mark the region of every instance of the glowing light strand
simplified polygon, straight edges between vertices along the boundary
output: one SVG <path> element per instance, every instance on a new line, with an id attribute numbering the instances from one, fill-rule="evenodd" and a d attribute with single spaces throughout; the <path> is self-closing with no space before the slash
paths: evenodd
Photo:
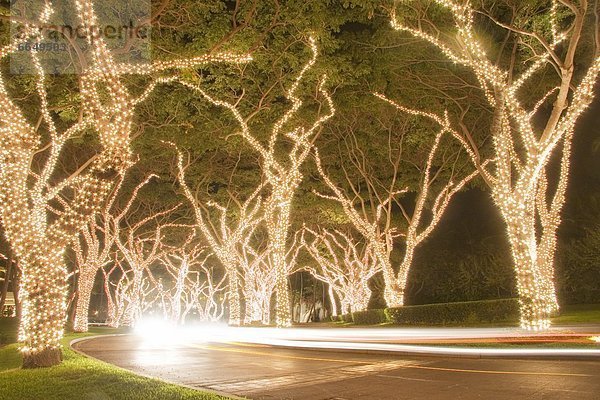
<path id="1" fill-rule="evenodd" d="M 267 147 L 263 146 L 253 134 L 235 104 L 215 99 L 209 95 L 197 85 L 182 81 L 181 83 L 198 93 L 211 104 L 228 109 L 242 128 L 240 134 L 262 158 L 262 170 L 271 189 L 271 194 L 265 205 L 265 218 L 269 235 L 269 256 L 271 265 L 276 270 L 275 285 L 276 302 L 275 317 L 277 326 L 284 327 L 291 325 L 291 310 L 288 285 L 287 272 L 290 268 L 286 265 L 287 241 L 290 222 L 291 202 L 302 179 L 301 168 L 311 151 L 311 145 L 310 140 L 324 123 L 334 115 L 335 111 L 332 99 L 324 87 L 326 77 L 322 77 L 318 90 L 325 100 L 330 112 L 321 116 L 308 128 L 299 126 L 282 135 L 281 132 L 301 107 L 303 103 L 296 92 L 305 75 L 316 63 L 318 52 L 315 39 L 311 37 L 309 40 L 312 56 L 297 76 L 287 93 L 287 97 L 292 103 L 290 109 L 274 124 Z M 285 165 L 276 159 L 275 150 L 277 141 L 282 140 L 282 136 L 292 141 L 292 147 L 288 154 L 289 163 Z"/>
<path id="2" fill-rule="evenodd" d="M 559 2 L 553 1 L 550 9 L 551 45 L 547 46 L 539 34 L 534 35 L 544 46 L 545 52 L 519 77 L 511 82 L 508 73 L 492 63 L 487 57 L 474 32 L 473 10 L 468 2 L 460 5 L 448 0 L 435 0 L 438 4 L 450 11 L 453 16 L 459 39 L 458 48 L 451 53 L 447 51 L 448 45 L 421 30 L 409 27 L 401 23 L 392 15 L 392 26 L 395 30 L 406 32 L 437 47 L 453 61 L 461 63 L 475 74 L 494 112 L 494 122 L 492 128 L 496 166 L 492 179 L 485 179 L 492 188 L 493 197 L 505 220 L 513 255 L 521 304 L 521 326 L 528 329 L 546 329 L 550 323 L 549 316 L 558 309 L 553 279 L 553 262 L 555 252 L 556 230 L 559 224 L 567 182 L 571 140 L 575 123 L 580 115 L 589 105 L 593 97 L 593 90 L 600 68 L 600 57 L 596 57 L 587 69 L 581 82 L 577 85 L 573 82 L 574 56 L 582 37 L 586 4 L 569 6 L 574 21 L 569 29 L 559 33 L 558 14 Z M 550 58 L 556 65 L 559 76 L 560 84 L 538 101 L 530 111 L 526 111 L 517 98 L 518 90 L 538 72 Z M 548 192 L 545 170 L 551 155 L 556 149 L 559 143 L 563 143 L 563 155 L 561 159 L 561 172 L 554 195 L 547 204 Z M 540 135 L 534 131 L 532 119 L 539 107 L 555 94 L 555 100 L 543 130 Z M 515 147 L 516 138 L 522 141 L 526 152 L 525 157 L 519 157 Z M 555 45 L 563 41 L 567 42 L 562 60 L 554 50 Z M 540 216 L 542 234 L 538 236 L 536 228 L 536 215 Z M 493 20 L 498 24 L 518 35 L 523 32 Z"/>

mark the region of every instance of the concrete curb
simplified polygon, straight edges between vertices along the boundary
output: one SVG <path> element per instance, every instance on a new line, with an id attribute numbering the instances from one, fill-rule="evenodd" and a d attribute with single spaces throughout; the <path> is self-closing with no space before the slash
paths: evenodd
<path id="1" fill-rule="evenodd" d="M 130 370 L 107 362 L 89 355 L 73 347 L 76 344 L 85 341 L 99 338 L 110 337 L 127 336 L 131 334 L 108 334 L 104 335 L 97 335 L 74 339 L 68 343 L 71 350 L 84 357 L 110 365 L 114 367 L 134 374 L 146 378 L 156 380 L 161 382 L 191 389 L 200 392 L 205 392 L 235 400 L 248 400 L 247 398 L 203 387 L 197 387 L 176 382 Z"/>

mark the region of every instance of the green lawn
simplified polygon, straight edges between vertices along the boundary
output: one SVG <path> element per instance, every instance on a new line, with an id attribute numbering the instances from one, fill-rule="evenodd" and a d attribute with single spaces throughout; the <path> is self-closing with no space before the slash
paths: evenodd
<path id="1" fill-rule="evenodd" d="M 21 359 L 17 344 L 11 344 L 0 348 L 0 400 L 122 400 L 184 399 L 195 400 L 205 400 L 228 399 L 225 397 L 181 387 L 153 379 L 145 378 L 106 363 L 82 356 L 70 349 L 68 343 L 75 338 L 106 333 L 116 332 L 109 329 L 96 328 L 87 334 L 68 334 L 63 341 L 63 350 L 64 360 L 61 365 L 51 368 L 24 370 L 20 368 Z"/>
<path id="2" fill-rule="evenodd" d="M 575 305 L 565 306 L 560 315 L 552 320 L 553 324 L 559 324 L 563 325 L 568 324 L 600 324 L 600 304 L 586 304 L 584 305 Z"/>

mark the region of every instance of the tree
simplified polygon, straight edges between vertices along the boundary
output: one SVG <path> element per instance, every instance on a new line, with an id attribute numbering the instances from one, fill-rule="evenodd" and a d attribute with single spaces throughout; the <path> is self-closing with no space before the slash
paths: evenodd
<path id="1" fill-rule="evenodd" d="M 303 121 L 298 121 L 294 128 L 288 128 L 304 102 L 297 96 L 297 91 L 307 72 L 315 65 L 318 53 L 315 39 L 310 38 L 312 57 L 305 65 L 294 81 L 286 96 L 293 106 L 275 123 L 266 145 L 260 142 L 259 135 L 253 134 L 248 125 L 248 118 L 244 118 L 235 104 L 222 100 L 215 99 L 198 85 L 182 80 L 182 84 L 193 90 L 213 105 L 229 110 L 241 128 L 240 134 L 253 151 L 257 152 L 261 160 L 261 169 L 269 189 L 270 193 L 264 205 L 265 209 L 264 216 L 269 237 L 268 249 L 271 266 L 275 269 L 276 325 L 282 327 L 291 325 L 291 319 L 286 256 L 288 252 L 287 242 L 290 224 L 292 201 L 297 189 L 303 178 L 301 169 L 309 154 L 315 137 L 324 123 L 333 116 L 334 110 L 333 103 L 329 95 L 324 89 L 324 76 L 319 84 L 318 91 L 325 100 L 329 113 L 319 116 L 312 125 L 305 127 Z M 278 146 L 284 145 L 290 144 L 283 153 L 285 157 L 283 161 Z M 290 130 L 284 133 L 284 128 Z"/>
<path id="2" fill-rule="evenodd" d="M 77 285 L 77 298 L 75 315 L 73 326 L 74 332 L 88 332 L 88 324 L 89 304 L 96 276 L 99 270 L 113 261 L 114 249 L 117 237 L 120 233 L 120 226 L 123 219 L 131 208 L 140 190 L 144 186 L 155 176 L 151 175 L 142 182 L 134 189 L 125 206 L 122 210 L 113 210 L 114 203 L 121 190 L 126 174 L 122 174 L 113 192 L 97 217 L 92 217 L 85 225 L 81 231 L 79 237 L 74 241 L 72 246 L 75 253 L 78 274 Z"/>
<path id="3" fill-rule="evenodd" d="M 59 363 L 61 358 L 60 343 L 66 306 L 65 302 L 66 272 L 63 256 L 66 247 L 89 218 L 99 211 L 116 177 L 131 165 L 132 155 L 130 147 L 134 110 L 141 101 L 145 100 L 157 85 L 169 81 L 171 77 L 160 74 L 177 69 L 190 68 L 212 62 L 247 62 L 249 58 L 226 53 L 139 65 L 117 61 L 102 37 L 92 34 L 100 24 L 92 0 L 82 0 L 75 3 L 76 19 L 85 34 L 86 47 L 72 44 L 80 75 L 73 81 L 64 76 L 48 77 L 36 51 L 31 52 L 30 62 L 33 67 L 33 75 L 30 80 L 8 82 L 4 76 L 0 76 L 0 112 L 2 153 L 0 159 L 0 215 L 7 238 L 22 268 L 21 296 L 23 301 L 23 314 L 20 327 L 20 337 L 25 343 L 23 350 L 25 367 L 51 366 Z M 38 14 L 30 20 L 16 16 L 9 19 L 22 25 L 21 32 L 0 50 L 0 60 L 18 52 L 20 45 L 39 39 L 40 27 L 52 27 L 50 18 L 56 12 L 51 2 L 45 2 Z M 91 155 L 86 151 L 87 158 L 77 160 L 74 167 L 66 171 L 62 170 L 64 154 L 68 142 L 82 134 L 94 134 L 100 143 Z M 66 108 L 75 116 L 75 123 L 57 114 L 49 103 L 54 99 L 48 88 L 59 84 L 69 85 L 76 94 Z M 126 87 L 124 75 L 155 75 L 138 96 Z M 30 95 L 30 86 L 38 99 L 32 104 L 21 104 L 13 86 Z"/>
<path id="4" fill-rule="evenodd" d="M 211 221 L 206 207 L 194 195 L 186 182 L 185 175 L 186 166 L 184 166 L 183 154 L 177 149 L 177 157 L 178 180 L 183 190 L 185 196 L 193 207 L 196 225 L 214 253 L 220 261 L 226 271 L 228 279 L 229 323 L 236 326 L 241 324 L 241 309 L 239 292 L 240 288 L 239 276 L 240 258 L 239 247 L 244 245 L 252 237 L 252 233 L 262 219 L 261 214 L 262 200 L 259 195 L 262 186 L 258 187 L 245 202 L 241 203 L 235 197 L 231 196 L 231 202 L 237 205 L 237 213 L 232 222 L 228 215 L 228 208 L 214 203 L 209 204 L 220 214 L 219 225 L 215 226 Z"/>
<path id="5" fill-rule="evenodd" d="M 329 285 L 329 296 L 333 311 L 332 315 L 338 315 L 336 301 L 333 293 L 337 294 L 341 304 L 341 314 L 366 310 L 371 296 L 371 291 L 368 285 L 369 280 L 376 274 L 381 271 L 381 265 L 378 261 L 369 242 L 365 243 L 358 243 L 348 235 L 338 230 L 329 231 L 323 230 L 319 232 L 306 227 L 301 238 L 302 245 L 318 264 L 316 268 L 309 265 L 302 267 L 317 279 Z M 306 241 L 305 232 L 314 237 L 311 241 Z"/>
<path id="6" fill-rule="evenodd" d="M 554 283 L 554 263 L 557 231 L 565 198 L 570 162 L 570 150 L 576 121 L 593 99 L 593 88 L 600 70 L 600 47 L 597 39 L 598 21 L 591 23 L 596 36 L 596 47 L 591 61 L 576 70 L 575 56 L 584 48 L 584 30 L 589 20 L 590 3 L 586 0 L 578 2 L 552 0 L 531 6 L 535 11 L 545 17 L 545 22 L 535 24 L 536 18 L 522 18 L 528 7 L 509 9 L 508 18 L 494 16 L 494 7 L 473 8 L 470 3 L 462 3 L 450 0 L 438 0 L 434 2 L 448 13 L 452 20 L 452 30 L 444 32 L 438 28 L 441 24 L 428 20 L 429 29 L 422 23 L 428 12 L 420 13 L 421 22 L 414 26 L 393 12 L 391 25 L 396 31 L 405 32 L 428 43 L 436 48 L 451 61 L 462 66 L 475 76 L 492 112 L 490 125 L 495 165 L 491 171 L 481 164 L 480 154 L 482 150 L 476 143 L 474 133 L 459 120 L 460 129 L 451 128 L 455 135 L 463 136 L 466 148 L 492 192 L 495 201 L 504 218 L 513 256 L 521 307 L 521 327 L 528 329 L 546 329 L 550 323 L 550 315 L 558 309 Z M 506 32 L 503 48 L 510 48 L 511 56 L 508 63 L 485 48 L 476 26 L 479 21 L 480 16 Z M 550 89 L 534 100 L 523 101 L 519 92 L 524 88 L 534 88 L 536 76 Z M 560 152 L 560 171 L 553 185 L 549 184 L 548 166 L 552 155 Z M 448 118 L 432 113 L 405 110 L 429 117 L 444 127 L 448 127 Z M 555 100 L 546 112 L 539 112 L 550 99 Z M 550 71 L 555 71 L 555 77 L 548 78 Z M 456 99 L 457 104 L 466 100 Z"/>
<path id="7" fill-rule="evenodd" d="M 129 147 L 132 111 L 136 99 L 128 93 L 118 76 L 115 62 L 101 40 L 89 42 L 93 55 L 90 67 L 79 81 L 81 101 L 79 119 L 69 126 L 54 118 L 50 108 L 47 87 L 52 81 L 46 74 L 35 52 L 31 52 L 31 61 L 35 68 L 34 84 L 38 99 L 37 110 L 45 129 L 39 129 L 28 121 L 29 111 L 14 101 L 5 78 L 0 76 L 0 111 L 2 151 L 0 159 L 0 214 L 7 238 L 20 264 L 23 274 L 21 289 L 23 308 L 19 338 L 25 342 L 23 367 L 51 366 L 59 363 L 61 359 L 60 343 L 65 313 L 65 294 L 66 272 L 63 255 L 66 246 L 90 215 L 95 214 L 108 193 L 114 173 L 125 170 L 130 163 L 131 155 Z M 97 133 L 102 149 L 70 174 L 57 182 L 54 175 L 60 168 L 60 154 L 68 140 L 86 130 Z M 31 27 L 24 38 L 17 38 L 0 50 L 0 57 L 4 58 L 16 51 L 19 44 L 37 35 Z M 95 17 L 88 0 L 80 3 L 79 15 L 82 26 L 89 27 Z M 47 23 L 53 10 L 48 2 L 39 18 L 39 24 Z M 100 95 L 106 91 L 110 96 Z"/>
<path id="8" fill-rule="evenodd" d="M 415 189 L 416 193 L 411 213 L 397 197 L 410 190 L 398 188 L 398 184 L 407 172 L 402 163 L 407 163 L 403 145 L 403 136 L 397 141 L 393 140 L 392 132 L 388 131 L 386 159 L 390 177 L 384 183 L 378 178 L 372 164 L 375 160 L 369 160 L 364 151 L 356 145 L 357 141 L 354 132 L 350 132 L 343 140 L 347 146 L 341 157 L 349 159 L 352 167 L 358 171 L 359 179 L 355 180 L 341 163 L 349 193 L 347 195 L 329 176 L 323 169 L 320 154 L 316 152 L 317 168 L 324 182 L 334 195 L 316 194 L 321 197 L 334 200 L 340 203 L 350 223 L 363 235 L 379 264 L 385 281 L 384 296 L 388 307 L 399 307 L 403 305 L 408 276 L 417 247 L 429 237 L 441 219 L 453 197 L 478 175 L 477 169 L 459 178 L 461 168 L 457 167 L 460 153 L 453 150 L 450 144 L 446 145 L 440 162 L 434 165 L 444 136 L 453 133 L 446 122 L 434 139 L 422 167 L 418 171 L 420 181 Z M 397 237 L 404 237 L 404 254 L 396 272 L 390 258 Z M 406 222 L 406 228 L 393 220 L 394 209 L 399 209 Z M 375 95 L 398 106 L 379 94 Z M 487 161 L 481 164 L 487 165 Z"/>

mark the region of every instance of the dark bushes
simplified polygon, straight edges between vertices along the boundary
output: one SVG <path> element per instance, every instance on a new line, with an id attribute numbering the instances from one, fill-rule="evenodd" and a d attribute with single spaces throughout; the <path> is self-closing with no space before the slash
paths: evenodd
<path id="1" fill-rule="evenodd" d="M 406 306 L 398 308 L 389 308 L 384 311 L 388 321 L 397 324 L 429 324 L 433 325 L 442 324 L 478 323 L 487 322 L 517 322 L 519 319 L 519 306 L 518 299 L 502 299 L 496 300 L 444 303 L 412 306 Z"/>
<path id="2" fill-rule="evenodd" d="M 360 325 L 373 325 L 387 322 L 386 314 L 384 309 L 373 309 L 369 310 L 357 312 L 352 313 L 353 320 L 355 324 Z"/>

